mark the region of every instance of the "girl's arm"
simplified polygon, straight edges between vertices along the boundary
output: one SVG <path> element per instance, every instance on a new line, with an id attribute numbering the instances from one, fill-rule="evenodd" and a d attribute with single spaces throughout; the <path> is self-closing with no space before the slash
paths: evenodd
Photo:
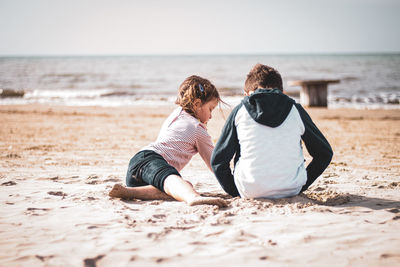
<path id="1" fill-rule="evenodd" d="M 202 125 L 199 125 L 196 131 L 196 146 L 199 153 L 205 163 L 212 173 L 211 162 L 211 157 L 214 147 L 210 136 L 205 128 L 204 129 Z"/>

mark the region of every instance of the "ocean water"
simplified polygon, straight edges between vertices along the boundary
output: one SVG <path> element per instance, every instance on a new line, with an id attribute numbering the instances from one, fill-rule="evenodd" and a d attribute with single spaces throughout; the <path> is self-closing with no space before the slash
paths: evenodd
<path id="1" fill-rule="evenodd" d="M 18 104 L 41 103 L 88 106 L 93 105 L 105 106 L 167 104 L 173 103 L 180 83 L 187 77 L 194 74 L 202 76 L 212 81 L 220 91 L 224 99 L 229 103 L 236 103 L 240 101 L 246 75 L 254 64 L 261 63 L 275 67 L 282 74 L 285 90 L 289 92 L 299 91 L 300 87 L 288 86 L 288 81 L 307 79 L 339 79 L 341 83 L 328 85 L 328 107 L 333 108 L 347 107 L 356 108 L 381 108 L 396 109 L 400 108 L 400 54 L 377 54 L 373 55 L 204 55 L 182 56 L 103 56 L 55 57 L 0 57 L 0 89 L 25 90 L 25 96 L 18 98 L 0 98 L 0 104 Z"/>

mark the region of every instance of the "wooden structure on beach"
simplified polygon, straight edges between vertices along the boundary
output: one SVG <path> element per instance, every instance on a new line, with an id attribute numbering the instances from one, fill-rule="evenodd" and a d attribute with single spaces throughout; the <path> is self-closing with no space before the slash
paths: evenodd
<path id="1" fill-rule="evenodd" d="M 21 90 L 5 89 L 0 89 L 0 98 L 4 98 L 17 97 L 23 97 L 25 93 L 25 92 Z"/>
<path id="2" fill-rule="evenodd" d="M 301 86 L 300 97 L 300 104 L 304 106 L 310 107 L 314 106 L 321 107 L 327 107 L 327 90 L 328 84 L 333 83 L 339 83 L 341 80 L 298 80 L 296 81 L 291 81 L 287 83 L 291 86 Z"/>

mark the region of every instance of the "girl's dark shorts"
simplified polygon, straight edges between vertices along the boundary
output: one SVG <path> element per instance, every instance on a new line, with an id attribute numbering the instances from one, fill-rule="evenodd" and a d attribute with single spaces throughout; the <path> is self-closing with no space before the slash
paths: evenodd
<path id="1" fill-rule="evenodd" d="M 164 182 L 167 177 L 172 174 L 176 175 L 181 176 L 178 171 L 165 160 L 162 156 L 155 152 L 150 150 L 142 150 L 135 155 L 130 161 L 129 164 L 126 179 L 126 183 L 128 187 L 135 187 L 148 185 L 152 185 L 160 190 L 164 193 Z"/>

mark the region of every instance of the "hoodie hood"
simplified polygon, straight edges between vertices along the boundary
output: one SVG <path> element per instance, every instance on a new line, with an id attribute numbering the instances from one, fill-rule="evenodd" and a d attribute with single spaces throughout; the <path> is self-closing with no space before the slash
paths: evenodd
<path id="1" fill-rule="evenodd" d="M 295 101 L 286 95 L 282 93 L 279 89 L 257 89 L 254 93 L 249 96 L 247 96 L 241 101 L 250 115 L 255 121 L 261 124 L 271 127 L 277 127 L 283 123 L 291 110 L 293 105 Z"/>

